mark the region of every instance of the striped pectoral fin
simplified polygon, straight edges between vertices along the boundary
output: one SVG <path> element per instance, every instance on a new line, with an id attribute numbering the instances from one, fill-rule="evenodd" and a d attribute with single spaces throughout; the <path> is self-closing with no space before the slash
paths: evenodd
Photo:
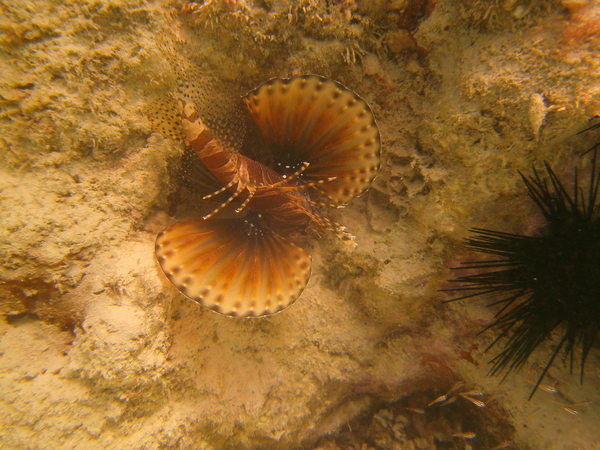
<path id="1" fill-rule="evenodd" d="M 247 94 L 244 100 L 265 141 L 275 148 L 292 152 L 299 160 L 310 163 L 303 177 L 311 181 L 328 180 L 319 186 L 319 190 L 336 202 L 343 203 L 360 194 L 370 185 L 379 170 L 381 145 L 379 131 L 372 112 L 366 102 L 353 92 L 335 81 L 315 76 L 306 76 L 292 79 L 274 79 Z"/>
<path id="2" fill-rule="evenodd" d="M 186 296 L 217 312 L 232 316 L 263 316 L 273 314 L 287 307 L 300 296 L 309 278 L 311 270 L 311 258 L 303 249 L 267 229 L 259 228 L 241 219 L 229 220 L 209 220 L 178 223 L 163 230 L 156 238 L 156 256 L 163 271 L 180 292 Z"/>

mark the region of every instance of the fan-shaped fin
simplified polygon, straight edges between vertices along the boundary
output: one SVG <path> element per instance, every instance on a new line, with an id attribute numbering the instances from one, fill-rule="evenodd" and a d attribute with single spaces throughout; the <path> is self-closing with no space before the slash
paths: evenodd
<path id="1" fill-rule="evenodd" d="M 317 76 L 305 76 L 291 79 L 273 79 L 247 94 L 244 100 L 266 143 L 273 147 L 273 151 L 283 154 L 290 153 L 296 156 L 297 161 L 311 163 L 303 177 L 309 180 L 320 180 L 335 176 L 335 180 L 320 185 L 319 189 L 332 200 L 343 203 L 360 194 L 369 186 L 379 169 L 380 153 L 380 135 L 372 113 L 368 105 L 357 95 L 337 82 Z"/>
<path id="2" fill-rule="evenodd" d="M 287 307 L 300 296 L 309 278 L 311 270 L 311 258 L 303 249 L 274 233 L 246 219 L 183 222 L 168 227 L 157 236 L 155 250 L 158 261 L 163 271 L 180 292 L 214 311 L 231 316 L 263 316 L 273 314 Z"/>

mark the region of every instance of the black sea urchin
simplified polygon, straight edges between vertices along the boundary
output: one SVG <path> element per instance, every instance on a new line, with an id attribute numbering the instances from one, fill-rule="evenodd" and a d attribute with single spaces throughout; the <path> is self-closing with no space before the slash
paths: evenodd
<path id="1" fill-rule="evenodd" d="M 595 116 L 595 117 L 591 119 L 592 125 L 591 125 L 580 131 L 576 134 L 582 134 L 592 130 L 596 130 L 600 128 L 600 116 Z M 596 151 L 600 146 L 600 140 L 596 140 L 596 142 L 589 148 L 582 153 L 582 156 L 592 151 Z"/>
<path id="2" fill-rule="evenodd" d="M 493 322 L 481 332 L 493 328 L 499 332 L 488 349 L 504 340 L 504 347 L 491 361 L 490 374 L 507 374 L 523 365 L 538 346 L 556 331 L 558 338 L 551 354 L 529 397 L 533 395 L 562 348 L 565 359 L 569 358 L 572 371 L 575 354 L 579 353 L 580 376 L 582 382 L 585 361 L 598 333 L 600 322 L 600 209 L 598 198 L 600 175 L 596 168 L 596 155 L 594 154 L 589 178 L 589 186 L 586 192 L 580 187 L 575 170 L 573 193 L 569 194 L 553 170 L 545 163 L 546 177 L 534 169 L 533 176 L 526 177 L 521 174 L 529 195 L 543 214 L 546 224 L 537 236 L 527 236 L 477 228 L 472 230 L 473 236 L 465 241 L 468 248 L 497 257 L 490 260 L 464 262 L 459 269 L 469 269 L 477 273 L 461 276 L 451 281 L 461 284 L 451 291 L 462 291 L 466 294 L 448 301 L 453 301 L 471 298 L 487 298 L 500 307 Z"/>

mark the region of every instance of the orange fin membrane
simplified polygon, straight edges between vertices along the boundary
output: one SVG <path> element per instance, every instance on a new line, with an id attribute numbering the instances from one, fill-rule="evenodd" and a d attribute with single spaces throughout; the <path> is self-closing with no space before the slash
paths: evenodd
<path id="1" fill-rule="evenodd" d="M 310 164 L 303 176 L 309 181 L 329 180 L 317 186 L 320 192 L 336 203 L 345 203 L 366 190 L 379 170 L 381 146 L 379 131 L 369 106 L 358 95 L 335 81 L 316 76 L 305 76 L 291 79 L 273 79 L 247 94 L 244 101 L 264 140 L 277 152 L 291 152 L 300 160 Z"/>
<path id="2" fill-rule="evenodd" d="M 284 309 L 298 298 L 307 284 L 311 270 L 311 258 L 303 249 L 280 236 L 247 220 L 242 219 L 181 222 L 174 224 L 157 235 L 155 252 L 160 266 L 166 275 L 182 294 L 210 309 L 225 315 L 244 317 L 256 317 L 274 314 Z"/>

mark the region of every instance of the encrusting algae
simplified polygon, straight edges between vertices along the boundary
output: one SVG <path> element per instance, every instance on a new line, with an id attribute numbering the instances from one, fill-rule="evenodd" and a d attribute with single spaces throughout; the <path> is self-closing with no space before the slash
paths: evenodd
<path id="1" fill-rule="evenodd" d="M 337 82 L 313 75 L 284 79 L 274 79 L 251 91 L 236 103 L 232 98 L 220 103 L 211 96 L 212 86 L 207 75 L 180 58 L 170 57 L 178 78 L 179 91 L 177 97 L 169 100 L 171 107 L 154 107 L 149 115 L 156 128 L 176 139 L 182 136 L 188 151 L 186 174 L 206 179 L 193 181 L 198 185 L 218 187 L 203 196 L 204 201 L 224 193 L 229 194 L 218 206 L 198 220 L 171 225 L 159 233 L 156 242 L 156 256 L 163 271 L 182 294 L 215 311 L 232 316 L 265 316 L 281 311 L 298 298 L 309 280 L 311 269 L 311 256 L 295 242 L 303 235 L 318 235 L 328 230 L 354 245 L 354 238 L 345 229 L 320 213 L 317 206 L 341 207 L 368 188 L 378 172 L 381 146 L 378 129 L 369 106 L 357 95 Z M 219 214 L 230 205 L 234 206 L 233 218 L 219 218 Z M 312 201 L 310 194 L 315 194 L 326 201 Z M 195 171 L 189 167 L 203 165 Z"/>

